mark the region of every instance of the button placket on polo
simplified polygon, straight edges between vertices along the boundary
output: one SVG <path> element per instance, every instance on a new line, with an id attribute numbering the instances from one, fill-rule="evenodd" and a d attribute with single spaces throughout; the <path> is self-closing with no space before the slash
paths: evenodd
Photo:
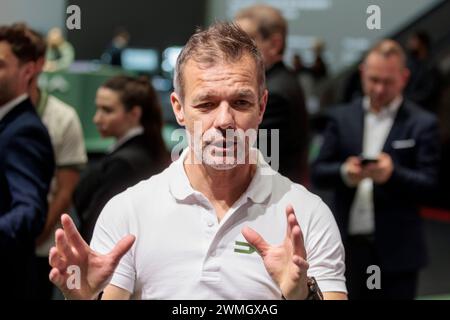
<path id="1" fill-rule="evenodd" d="M 229 210 L 219 225 L 215 210 L 208 200 L 201 194 L 199 196 L 199 200 L 202 204 L 203 209 L 205 213 L 204 216 L 204 232 L 205 236 L 204 243 L 206 245 L 205 252 L 205 256 L 203 263 L 202 277 L 204 281 L 219 281 L 219 273 L 221 266 L 221 261 L 220 261 L 223 251 L 226 247 L 222 242 L 222 240 L 227 231 L 230 226 L 231 221 L 233 217 L 248 200 L 247 196 L 243 195 Z"/>
<path id="2" fill-rule="evenodd" d="M 203 210 L 202 221 L 204 238 L 203 239 L 205 251 L 205 256 L 203 260 L 202 269 L 202 281 L 219 281 L 220 261 L 220 256 L 218 252 L 218 248 L 214 248 L 214 241 L 217 231 L 219 227 L 216 216 L 215 211 L 212 207 L 207 200 L 202 201 Z"/>
<path id="3" fill-rule="evenodd" d="M 210 251 L 211 244 L 214 238 L 218 228 L 217 218 L 214 210 L 212 206 L 206 198 L 199 192 L 196 196 L 198 201 L 199 201 L 202 213 L 201 217 L 202 221 L 201 221 L 203 233 L 203 240 L 205 256 L 204 263 L 207 261 L 206 257 L 207 255 L 211 256 Z"/>

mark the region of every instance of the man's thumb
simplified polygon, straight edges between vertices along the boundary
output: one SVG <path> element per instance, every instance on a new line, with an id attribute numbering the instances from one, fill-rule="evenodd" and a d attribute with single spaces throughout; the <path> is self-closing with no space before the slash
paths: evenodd
<path id="1" fill-rule="evenodd" d="M 252 229 L 248 227 L 244 227 L 242 230 L 242 233 L 244 237 L 248 242 L 251 245 L 263 256 L 269 246 L 265 240 L 263 239 L 261 235 Z"/>

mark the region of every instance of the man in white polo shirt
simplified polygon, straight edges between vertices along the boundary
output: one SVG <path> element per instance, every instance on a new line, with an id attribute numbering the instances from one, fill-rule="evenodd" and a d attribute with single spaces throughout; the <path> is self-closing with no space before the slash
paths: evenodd
<path id="1" fill-rule="evenodd" d="M 325 299 L 346 299 L 344 252 L 337 226 L 330 211 L 320 198 L 272 170 L 257 149 L 250 148 L 249 138 L 228 140 L 228 132 L 256 130 L 262 119 L 267 101 L 268 92 L 265 88 L 264 65 L 260 54 L 253 42 L 242 30 L 233 24 L 219 23 L 192 36 L 178 58 L 174 83 L 175 91 L 170 97 L 178 123 L 186 127 L 190 140 L 190 147 L 164 172 L 138 184 L 113 198 L 105 207 L 98 220 L 90 248 L 81 238 L 67 214 L 62 217 L 63 229 L 56 232 L 56 246 L 50 250 L 51 278 L 68 299 L 96 299 L 102 291 L 102 299 L 303 299 L 320 298 L 319 286 Z M 74 265 L 80 268 L 82 277 L 79 290 L 66 285 L 70 274 L 65 271 Z M 238 162 L 242 144 L 245 162 Z"/>

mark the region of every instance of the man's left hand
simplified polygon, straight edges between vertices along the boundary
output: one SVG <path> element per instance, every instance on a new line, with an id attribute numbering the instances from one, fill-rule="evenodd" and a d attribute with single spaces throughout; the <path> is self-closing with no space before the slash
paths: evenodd
<path id="1" fill-rule="evenodd" d="M 308 294 L 307 277 L 307 272 L 309 265 L 306 260 L 306 251 L 304 245 L 303 235 L 291 204 L 286 209 L 287 226 L 286 235 L 282 244 L 277 246 L 270 245 L 255 231 L 247 226 L 241 232 L 250 245 L 257 249 L 263 260 L 266 269 L 272 278 L 279 286 L 283 295 L 286 299 L 299 300 L 305 300 Z"/>
<path id="2" fill-rule="evenodd" d="M 365 174 L 373 180 L 377 184 L 384 184 L 389 180 L 392 175 L 394 169 L 394 165 L 392 159 L 390 155 L 386 153 L 381 153 L 378 158 L 378 162 L 367 165 L 364 169 Z"/>

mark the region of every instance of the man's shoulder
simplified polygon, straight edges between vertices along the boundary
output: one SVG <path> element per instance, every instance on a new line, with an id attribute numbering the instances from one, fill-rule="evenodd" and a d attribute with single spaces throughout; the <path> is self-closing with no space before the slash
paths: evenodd
<path id="1" fill-rule="evenodd" d="M 435 124 L 437 125 L 438 120 L 436 116 L 432 113 L 426 110 L 420 106 L 409 100 L 405 100 L 404 104 L 403 106 L 408 114 L 408 116 L 416 122 L 422 124 Z"/>
<path id="2" fill-rule="evenodd" d="M 44 118 L 52 118 L 59 121 L 71 122 L 72 121 L 79 121 L 78 115 L 74 108 L 70 105 L 63 101 L 52 95 L 48 96 L 47 104 L 45 109 Z"/>
<path id="3" fill-rule="evenodd" d="M 360 99 L 356 99 L 352 101 L 347 103 L 342 103 L 331 106 L 324 112 L 326 116 L 337 119 L 342 118 L 352 117 L 356 114 L 354 113 L 362 109 L 362 100 Z"/>
<path id="4" fill-rule="evenodd" d="M 35 136 L 37 133 L 38 135 L 36 139 L 40 138 L 39 133 L 47 135 L 47 131 L 41 120 L 40 120 L 31 103 L 24 103 L 14 109 L 5 117 L 4 121 L 5 128 L 2 132 L 3 137 L 8 136 L 14 137 L 21 136 Z"/>
<path id="5" fill-rule="evenodd" d="M 283 199 L 283 201 L 287 201 L 294 205 L 297 204 L 304 208 L 307 207 L 312 210 L 318 206 L 323 200 L 317 195 L 310 191 L 304 186 L 300 184 L 296 183 L 292 181 L 288 178 L 278 173 L 276 173 L 272 178 L 273 183 L 272 190 L 272 199 Z"/>
<path id="6" fill-rule="evenodd" d="M 301 90 L 301 86 L 295 74 L 283 64 L 277 64 L 273 69 L 268 71 L 266 75 L 266 79 L 268 88 L 270 93 L 275 93 L 279 92 L 283 93 L 290 90 Z"/>

